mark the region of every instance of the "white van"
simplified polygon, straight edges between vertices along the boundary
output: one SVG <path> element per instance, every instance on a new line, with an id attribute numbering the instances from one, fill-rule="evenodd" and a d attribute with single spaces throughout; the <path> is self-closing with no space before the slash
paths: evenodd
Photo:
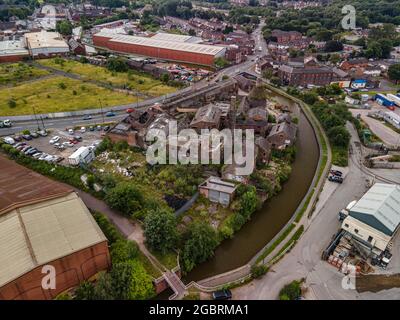
<path id="1" fill-rule="evenodd" d="M 15 144 L 15 140 L 13 138 L 9 137 L 4 137 L 3 140 L 4 142 L 10 145 L 11 145 Z"/>

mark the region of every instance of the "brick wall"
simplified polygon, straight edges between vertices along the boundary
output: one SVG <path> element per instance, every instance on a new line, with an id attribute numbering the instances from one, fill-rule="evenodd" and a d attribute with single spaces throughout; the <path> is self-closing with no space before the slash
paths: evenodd
<path id="1" fill-rule="evenodd" d="M 41 282 L 45 274 L 42 274 L 42 266 L 39 266 L 27 273 L 0 288 L 0 300 L 44 300 L 53 299 L 59 294 L 78 285 L 82 281 L 87 280 L 99 272 L 111 268 L 111 262 L 107 242 L 103 242 L 48 263 L 47 264 L 55 267 L 56 271 L 56 289 L 50 289 L 46 290 L 42 288 Z"/>

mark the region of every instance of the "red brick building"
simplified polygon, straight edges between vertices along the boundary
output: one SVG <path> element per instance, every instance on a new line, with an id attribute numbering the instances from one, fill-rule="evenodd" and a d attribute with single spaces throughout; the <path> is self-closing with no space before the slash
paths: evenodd
<path id="1" fill-rule="evenodd" d="M 88 210 L 82 201 L 74 191 L 68 187 L 40 175 L 5 158 L 0 156 L 0 230 L 0 300 L 36 300 L 53 299 L 59 294 L 77 286 L 82 281 L 91 279 L 99 272 L 110 268 L 111 264 L 107 240 Z M 44 266 L 51 267 L 54 271 L 55 288 L 48 288 L 42 285 L 43 278 L 50 274 L 43 269 Z"/>
<path id="2" fill-rule="evenodd" d="M 122 53 L 132 54 L 156 58 L 165 60 L 176 61 L 200 65 L 212 66 L 216 58 L 225 56 L 225 48 L 221 47 L 187 42 L 161 40 L 143 37 L 115 34 L 111 34 L 105 31 L 100 32 L 100 33 L 93 35 L 93 43 L 95 46 Z"/>

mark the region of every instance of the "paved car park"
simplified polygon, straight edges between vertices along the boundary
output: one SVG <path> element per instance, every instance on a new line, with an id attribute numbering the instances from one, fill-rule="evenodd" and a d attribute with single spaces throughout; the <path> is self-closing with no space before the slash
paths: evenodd
<path id="1" fill-rule="evenodd" d="M 27 140 L 23 138 L 21 141 L 15 141 L 14 146 L 20 151 L 37 159 L 52 162 L 56 162 L 62 164 L 68 164 L 68 157 L 80 147 L 97 145 L 102 140 L 105 133 L 104 128 L 94 129 L 93 131 L 87 130 L 83 131 L 70 129 L 66 130 L 56 129 L 48 130 L 47 136 L 36 135 L 38 136 L 36 138 L 32 137 Z M 30 154 L 28 146 L 34 148 Z M 16 136 L 9 136 L 12 138 Z"/>

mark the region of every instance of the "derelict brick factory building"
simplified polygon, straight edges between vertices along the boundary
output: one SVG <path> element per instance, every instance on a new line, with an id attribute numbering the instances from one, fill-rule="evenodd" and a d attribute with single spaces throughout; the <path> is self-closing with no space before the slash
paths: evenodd
<path id="1" fill-rule="evenodd" d="M 51 180 L 13 162 L 0 155 L 0 300 L 34 300 L 53 299 L 59 294 L 77 286 L 84 280 L 90 280 L 101 271 L 105 271 L 111 267 L 111 262 L 106 238 L 98 226 L 83 202 L 71 188 L 63 184 Z M 41 272 L 44 265 L 52 265 L 55 269 L 55 289 L 42 288 L 42 281 L 46 274 Z"/>
<path id="2" fill-rule="evenodd" d="M 224 57 L 226 51 L 225 47 L 216 46 L 194 43 L 190 40 L 194 37 L 177 35 L 159 34 L 153 37 L 142 37 L 111 33 L 107 31 L 101 31 L 93 36 L 93 44 L 98 47 L 105 48 L 117 52 L 150 57 L 165 60 L 175 61 L 199 65 L 213 66 L 215 58 Z"/>

